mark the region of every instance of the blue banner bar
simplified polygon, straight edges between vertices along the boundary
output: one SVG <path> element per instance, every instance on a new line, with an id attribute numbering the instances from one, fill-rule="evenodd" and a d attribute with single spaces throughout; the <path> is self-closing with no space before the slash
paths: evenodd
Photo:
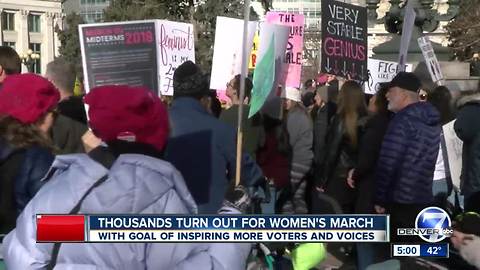
<path id="1" fill-rule="evenodd" d="M 282 229 L 295 230 L 378 230 L 386 231 L 388 227 L 387 220 L 389 216 L 383 215 L 310 215 L 299 216 L 272 215 L 268 216 L 254 215 L 219 215 L 215 216 L 209 215 L 89 215 L 89 229 L 94 230 L 196 230 L 214 229 L 225 230 L 278 230 Z"/>

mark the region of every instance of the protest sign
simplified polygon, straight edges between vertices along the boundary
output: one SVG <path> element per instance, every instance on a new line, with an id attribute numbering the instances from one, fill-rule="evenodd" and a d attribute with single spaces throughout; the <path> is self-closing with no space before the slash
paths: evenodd
<path id="1" fill-rule="evenodd" d="M 367 11 L 365 7 L 348 4 L 333 0 L 322 0 L 322 46 L 321 67 L 322 72 L 362 81 L 368 80 L 367 73 L 367 37 Z"/>
<path id="2" fill-rule="evenodd" d="M 423 36 L 423 37 L 418 38 L 418 43 L 424 57 L 426 65 L 428 69 L 432 79 L 432 81 L 436 83 L 444 79 L 439 63 L 437 59 L 430 41 L 428 37 L 427 36 Z"/>
<path id="3" fill-rule="evenodd" d="M 217 17 L 212 65 L 210 84 L 211 89 L 223 90 L 228 82 L 236 75 L 241 73 L 242 55 L 242 43 L 244 23 L 243 20 L 225 17 Z M 253 40 L 257 25 L 257 22 L 249 22 L 248 27 L 248 37 L 247 44 L 251 47 L 253 43 Z"/>
<path id="4" fill-rule="evenodd" d="M 157 21 L 158 49 L 159 53 L 157 58 L 159 67 L 160 87 L 160 94 L 169 96 L 173 95 L 173 75 L 176 68 L 183 63 L 189 60 L 195 63 L 195 51 L 194 42 L 193 25 L 191 24 L 161 20 Z"/>
<path id="5" fill-rule="evenodd" d="M 285 74 L 288 67 L 284 63 L 285 53 L 289 35 L 289 27 L 265 22 L 260 24 L 260 44 L 258 54 L 257 66 L 254 72 L 254 87 L 252 91 L 252 97 L 249 117 L 252 116 L 262 108 L 268 99 L 281 94 L 271 90 L 274 90 L 280 84 L 284 85 Z M 275 111 L 269 112 L 265 112 L 271 115 L 276 115 L 280 112 Z M 271 76 L 273 76 L 273 80 L 272 82 Z"/>
<path id="6" fill-rule="evenodd" d="M 256 31 L 253 40 L 253 44 L 250 56 L 249 65 L 249 69 L 254 69 L 256 65 L 257 61 L 258 50 L 259 44 L 259 33 L 260 32 Z"/>
<path id="7" fill-rule="evenodd" d="M 301 81 L 301 73 L 303 58 L 303 46 L 304 28 L 305 20 L 304 15 L 281 12 L 268 12 L 266 15 L 266 22 L 272 23 L 290 27 L 289 35 L 284 62 L 287 67 L 285 68 L 286 72 L 285 85 L 291 87 L 300 87 Z"/>
<path id="8" fill-rule="evenodd" d="M 365 85 L 365 93 L 370 94 L 375 94 L 379 89 L 381 83 L 390 82 L 395 76 L 398 72 L 399 65 L 395 62 L 374 59 L 368 58 L 368 81 Z M 406 71 L 411 72 L 412 70 L 412 65 L 407 63 L 406 67 Z"/>
<path id="9" fill-rule="evenodd" d="M 456 188 L 460 188 L 460 179 L 462 167 L 462 149 L 463 145 L 462 141 L 458 138 L 454 129 L 454 124 L 455 120 L 443 125 L 443 132 L 447 153 L 448 159 L 448 163 L 453 184 Z"/>
<path id="10" fill-rule="evenodd" d="M 155 30 L 155 21 L 132 21 L 128 22 L 107 23 L 80 25 L 79 30 L 82 57 L 85 81 L 85 91 L 89 92 L 92 88 L 104 85 L 115 85 L 115 84 L 146 87 L 158 94 L 159 89 L 158 72 L 158 66 L 157 62 L 152 60 L 157 58 L 157 50 Z"/>
<path id="11" fill-rule="evenodd" d="M 265 102 L 271 91 L 273 87 L 275 78 L 275 35 L 272 35 L 269 44 L 268 48 L 266 52 L 260 60 L 257 66 L 254 74 L 253 81 L 254 88 L 252 92 L 252 97 L 250 109 L 248 117 L 250 118 L 258 112 L 261 108 Z"/>
<path id="12" fill-rule="evenodd" d="M 413 32 L 416 15 L 415 11 L 413 7 L 413 1 L 408 1 L 405 10 L 405 15 L 403 21 L 401 41 L 400 45 L 399 58 L 398 62 L 399 66 L 398 72 L 402 71 L 406 71 L 406 65 L 408 53 L 408 50 L 411 39 L 412 32 Z"/>

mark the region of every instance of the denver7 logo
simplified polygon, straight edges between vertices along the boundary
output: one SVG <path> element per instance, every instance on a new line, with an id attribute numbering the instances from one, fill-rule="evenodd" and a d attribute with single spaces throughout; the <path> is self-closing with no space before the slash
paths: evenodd
<path id="1" fill-rule="evenodd" d="M 424 209 L 417 215 L 415 223 L 416 228 L 421 230 L 426 233 L 419 234 L 419 237 L 425 241 L 433 243 L 442 241 L 444 239 L 450 234 L 451 221 L 449 216 L 443 209 L 436 207 L 429 207 Z"/>

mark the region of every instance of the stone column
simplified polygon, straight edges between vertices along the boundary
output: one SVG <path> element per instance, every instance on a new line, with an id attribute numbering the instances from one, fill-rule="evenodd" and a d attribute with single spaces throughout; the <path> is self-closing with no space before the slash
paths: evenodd
<path id="1" fill-rule="evenodd" d="M 49 62 L 54 60 L 55 55 L 54 38 L 54 25 L 53 21 L 56 13 L 48 12 L 43 15 L 45 22 L 43 25 L 43 29 L 41 53 L 41 68 L 42 72 L 45 72 L 46 66 Z"/>
<path id="2" fill-rule="evenodd" d="M 57 27 L 61 30 L 63 30 L 63 24 L 64 14 L 62 13 L 56 13 L 54 19 L 53 23 L 54 31 L 54 56 L 56 57 L 60 56 L 59 49 L 60 45 L 61 45 L 57 32 L 55 32 L 56 27 Z"/>
<path id="3" fill-rule="evenodd" d="M 16 47 L 18 54 L 22 54 L 27 52 L 29 48 L 29 40 L 28 23 L 28 19 L 29 11 L 27 10 L 19 10 L 16 14 L 16 22 L 17 42 Z M 28 72 L 27 66 L 23 65 L 22 66 L 22 72 Z"/>

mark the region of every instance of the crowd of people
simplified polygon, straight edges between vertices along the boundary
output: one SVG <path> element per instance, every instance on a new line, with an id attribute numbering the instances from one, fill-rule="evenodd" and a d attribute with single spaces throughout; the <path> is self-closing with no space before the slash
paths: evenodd
<path id="1" fill-rule="evenodd" d="M 56 267 L 74 269 L 245 269 L 252 245 L 243 243 L 141 244 L 124 243 L 112 244 L 42 244 L 35 241 L 35 213 L 228 214 L 251 213 L 253 208 L 250 189 L 260 188 L 273 191 L 272 214 L 390 214 L 392 242 L 419 242 L 418 237 L 397 237 L 396 228 L 413 228 L 417 214 L 427 206 L 440 206 L 457 217 L 451 242 L 458 251 L 464 267 L 480 268 L 480 215 L 480 125 L 475 118 L 480 112 L 480 94 L 476 91 L 466 92 L 455 100 L 449 89 L 443 86 L 426 90 L 414 73 L 400 72 L 391 82 L 382 84 L 374 96 L 365 95 L 361 83 L 328 75 L 326 80 L 308 80 L 302 88 L 283 87 L 280 97 L 271 97 L 260 112 L 248 119 L 253 83 L 246 77 L 244 100 L 240 100 L 241 75 L 234 76 L 226 85 L 226 94 L 230 101 L 224 109 L 209 87 L 209 79 L 196 64 L 188 61 L 176 68 L 173 79 L 174 95 L 168 105 L 147 88 L 126 86 L 104 86 L 93 88 L 83 97 L 73 96 L 75 70 L 61 57 L 49 63 L 45 75 L 21 74 L 21 62 L 16 52 L 8 47 L 0 47 L 0 232 L 3 236 L 3 256 L 8 269 L 52 269 Z M 463 142 L 462 185 L 457 187 L 452 183 L 442 126 L 454 120 L 456 134 Z M 356 269 L 388 269 L 381 263 L 389 259 L 384 244 L 359 243 L 354 246 L 342 245 L 343 252 L 356 254 Z M 238 113 L 240 104 L 244 106 L 243 139 L 240 185 L 235 186 Z"/>

